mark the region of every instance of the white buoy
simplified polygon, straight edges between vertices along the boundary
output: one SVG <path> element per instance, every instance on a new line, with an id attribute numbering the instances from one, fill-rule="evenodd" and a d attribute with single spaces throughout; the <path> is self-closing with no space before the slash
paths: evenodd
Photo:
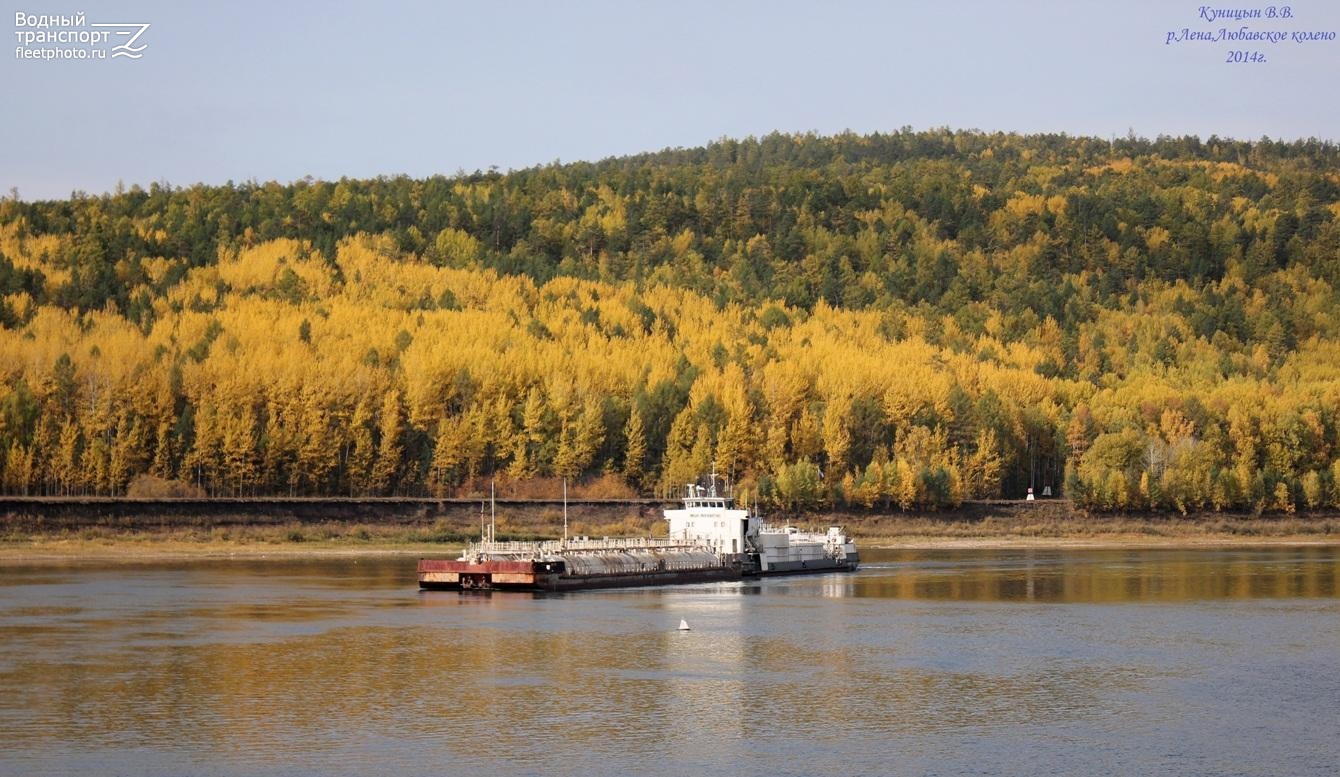
<path id="1" fill-rule="evenodd" d="M 681 620 L 677 630 L 682 631 L 687 631 L 691 630 L 689 625 L 686 620 L 682 619 Z"/>

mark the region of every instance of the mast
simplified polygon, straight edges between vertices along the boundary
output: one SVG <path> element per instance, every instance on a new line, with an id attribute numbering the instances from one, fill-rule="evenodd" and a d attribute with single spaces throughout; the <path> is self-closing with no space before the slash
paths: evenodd
<path id="1" fill-rule="evenodd" d="M 565 548 L 568 538 L 568 517 L 567 494 L 567 482 L 565 477 L 563 480 L 563 544 Z"/>
<path id="2" fill-rule="evenodd" d="M 495 481 L 491 479 L 490 494 L 490 520 L 489 541 L 494 542 L 496 538 L 496 516 L 495 493 Z"/>

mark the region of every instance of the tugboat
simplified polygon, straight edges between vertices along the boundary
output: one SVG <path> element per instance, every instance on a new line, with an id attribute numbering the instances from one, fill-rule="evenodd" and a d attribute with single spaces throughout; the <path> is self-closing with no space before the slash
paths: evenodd
<path id="1" fill-rule="evenodd" d="M 663 511 L 670 527 L 667 538 L 566 538 L 541 542 L 498 542 L 491 528 L 455 560 L 421 559 L 418 564 L 419 587 L 426 589 L 559 591 L 595 588 L 678 584 L 730 580 L 767 575 L 852 571 L 860 565 L 854 542 L 837 526 L 822 532 L 804 532 L 792 526 L 771 527 L 745 509 L 735 507 L 733 496 L 718 493 L 716 471 L 709 476 L 709 486 L 687 483 L 681 508 Z"/>
<path id="2" fill-rule="evenodd" d="M 807 532 L 792 526 L 770 526 L 746 509 L 733 507 L 733 499 L 729 494 L 719 495 L 716 486 L 718 477 L 714 470 L 709 476 L 709 485 L 705 488 L 696 484 L 687 484 L 682 509 L 665 511 L 670 538 L 702 544 L 725 556 L 740 556 L 743 576 L 750 576 L 855 570 L 859 564 L 859 555 L 853 542 L 840 527 L 832 526 L 825 532 Z"/>

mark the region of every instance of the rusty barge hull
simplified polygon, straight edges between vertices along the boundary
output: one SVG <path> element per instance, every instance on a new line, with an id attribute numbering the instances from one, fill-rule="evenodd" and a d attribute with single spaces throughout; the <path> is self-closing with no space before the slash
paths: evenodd
<path id="1" fill-rule="evenodd" d="M 489 590 L 541 592 L 667 585 L 740 580 L 743 576 L 741 564 L 734 562 L 711 566 L 651 568 L 639 570 L 624 570 L 590 574 L 571 574 L 564 561 L 526 560 L 522 561 L 500 560 L 439 560 L 421 559 L 418 564 L 418 587 L 427 590 Z"/>

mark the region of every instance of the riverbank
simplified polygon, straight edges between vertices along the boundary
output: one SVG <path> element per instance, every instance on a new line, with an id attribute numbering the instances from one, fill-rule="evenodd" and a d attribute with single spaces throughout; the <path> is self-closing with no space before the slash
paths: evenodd
<path id="1" fill-rule="evenodd" d="M 122 528 L 106 526 L 50 530 L 12 530 L 0 535 L 0 562 L 85 559 L 134 561 L 191 558 L 291 558 L 458 553 L 467 538 L 444 526 L 353 525 L 325 523 L 284 522 L 264 525 L 205 527 Z"/>
<path id="2" fill-rule="evenodd" d="M 1340 516 L 1333 514 L 1270 516 L 1247 516 L 1217 513 L 1193 515 L 1098 515 L 1071 513 L 1033 516 L 1023 513 L 1000 517 L 994 516 L 979 520 L 958 520 L 953 518 L 889 516 L 874 518 L 854 533 L 866 546 L 880 547 L 969 547 L 1022 546 L 1247 544 L 1281 542 L 1313 542 L 1340 545 Z"/>
<path id="3" fill-rule="evenodd" d="M 1085 516 L 1066 510 L 1009 510 L 983 517 L 949 514 L 792 516 L 798 524 L 818 525 L 833 522 L 846 526 L 862 548 L 943 549 L 1030 548 L 1181 547 L 1228 545 L 1340 545 L 1340 515 L 1258 517 L 1215 514 L 1192 516 Z M 454 555 L 474 534 L 453 520 L 411 524 L 280 521 L 260 524 L 127 526 L 110 523 L 73 528 L 9 527 L 0 536 L 0 562 L 85 559 L 143 561 L 189 558 L 281 558 L 389 555 Z M 661 531 L 664 524 L 647 516 L 597 523 L 576 522 L 571 533 L 595 536 L 633 536 Z M 558 538 L 562 530 L 561 520 L 526 522 L 525 531 L 506 535 L 510 538 Z"/>

